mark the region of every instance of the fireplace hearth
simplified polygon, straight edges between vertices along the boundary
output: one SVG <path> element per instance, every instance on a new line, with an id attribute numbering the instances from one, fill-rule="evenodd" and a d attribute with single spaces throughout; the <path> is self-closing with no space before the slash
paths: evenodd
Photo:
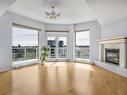
<path id="1" fill-rule="evenodd" d="M 119 59 L 120 52 L 120 49 L 112 49 L 106 48 L 105 51 L 105 61 L 111 63 L 118 65 L 119 65 L 119 61 L 120 57 Z"/>

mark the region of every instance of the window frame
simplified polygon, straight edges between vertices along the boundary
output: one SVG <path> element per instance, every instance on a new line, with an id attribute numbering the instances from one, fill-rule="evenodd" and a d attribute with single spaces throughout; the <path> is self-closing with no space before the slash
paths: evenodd
<path id="1" fill-rule="evenodd" d="M 90 29 L 85 29 L 81 30 L 76 30 L 75 32 L 75 36 L 74 34 L 75 38 L 75 54 L 74 52 L 75 56 L 74 54 L 75 57 L 75 61 L 77 59 L 76 56 L 76 32 L 84 32 L 89 31 L 89 47 L 90 45 Z M 90 48 L 89 50 L 89 56 L 90 54 Z M 81 59 L 83 59 L 82 57 Z M 90 59 L 90 58 L 89 57 L 89 59 Z"/>
<path id="2" fill-rule="evenodd" d="M 12 23 L 12 36 L 13 34 L 13 28 L 20 28 L 18 29 L 22 28 L 20 29 L 32 30 L 37 32 L 37 42 L 38 40 L 37 44 L 38 52 L 37 54 L 38 58 L 36 59 L 39 59 L 39 51 L 40 53 L 39 48 L 39 33 L 41 30 L 42 29 L 32 27 L 30 26 L 23 25 L 14 23 Z M 12 50 L 13 48 L 13 35 L 12 37 Z M 21 61 L 29 60 L 33 60 L 31 59 L 26 59 L 24 60 Z M 12 54 L 13 56 L 13 51 Z M 16 60 L 15 62 L 17 62 Z"/>

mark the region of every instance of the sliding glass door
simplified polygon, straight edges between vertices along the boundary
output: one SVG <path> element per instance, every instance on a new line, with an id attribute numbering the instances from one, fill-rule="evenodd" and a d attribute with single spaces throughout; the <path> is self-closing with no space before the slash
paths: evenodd
<path id="1" fill-rule="evenodd" d="M 48 58 L 51 59 L 56 59 L 54 60 L 58 59 L 56 60 L 63 59 L 67 59 L 68 57 L 67 41 L 67 34 L 63 34 L 61 33 L 59 34 L 55 32 L 53 32 L 53 36 L 52 34 L 51 36 L 52 32 L 48 32 L 47 35 L 47 45 L 49 49 L 49 54 Z"/>
<path id="2" fill-rule="evenodd" d="M 90 42 L 89 38 L 90 40 L 89 31 L 79 31 L 77 32 L 76 33 L 76 51 L 75 49 L 76 53 L 75 52 L 76 56 L 75 55 L 76 59 L 89 59 L 89 52 L 90 46 Z"/>

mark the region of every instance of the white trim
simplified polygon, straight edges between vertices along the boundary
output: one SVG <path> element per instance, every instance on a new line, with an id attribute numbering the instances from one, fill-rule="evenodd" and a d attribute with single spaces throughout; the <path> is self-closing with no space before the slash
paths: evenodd
<path id="1" fill-rule="evenodd" d="M 77 58 L 73 61 L 77 62 L 86 63 L 92 64 L 91 63 L 89 59 Z"/>
<path id="2" fill-rule="evenodd" d="M 69 60 L 70 59 L 61 58 L 55 59 L 57 58 L 49 58 L 48 57 L 47 62 L 68 62 Z"/>
<path id="3" fill-rule="evenodd" d="M 37 59 L 31 59 L 29 60 L 19 61 L 13 62 L 13 68 L 18 68 L 27 66 L 35 64 L 38 64 L 39 62 L 39 60 Z"/>
<path id="4" fill-rule="evenodd" d="M 12 68 L 7 68 L 9 69 L 0 70 L 0 73 L 12 70 Z"/>

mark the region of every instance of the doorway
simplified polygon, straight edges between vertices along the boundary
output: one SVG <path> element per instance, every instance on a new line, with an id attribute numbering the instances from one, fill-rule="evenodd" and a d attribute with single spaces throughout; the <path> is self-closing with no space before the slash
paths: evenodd
<path id="1" fill-rule="evenodd" d="M 48 58 L 48 60 L 52 60 L 50 61 L 55 60 L 56 61 L 57 59 L 57 61 L 61 60 L 66 61 L 64 60 L 68 59 L 68 40 L 67 42 L 68 38 L 68 33 L 66 32 L 67 33 L 63 32 L 65 33 L 61 32 L 63 33 L 53 32 L 47 32 L 47 45 L 49 49 Z"/>

